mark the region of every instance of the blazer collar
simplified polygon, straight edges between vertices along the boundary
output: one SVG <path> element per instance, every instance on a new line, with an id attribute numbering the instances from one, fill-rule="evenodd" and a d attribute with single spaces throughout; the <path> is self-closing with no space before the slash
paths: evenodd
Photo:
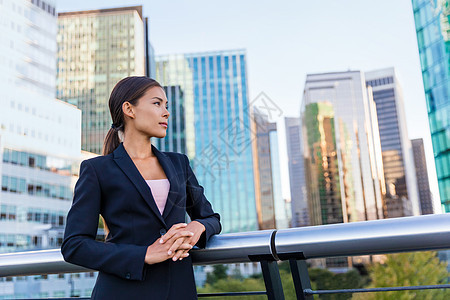
<path id="1" fill-rule="evenodd" d="M 179 193 L 178 191 L 179 185 L 175 168 L 169 157 L 151 144 L 152 150 L 163 169 L 170 183 L 170 188 L 167 201 L 162 217 L 158 209 L 150 188 L 138 170 L 136 166 L 126 151 L 122 142 L 120 144 L 113 153 L 114 160 L 131 181 L 147 203 L 160 222 L 167 228 L 167 225 L 164 220 L 174 205 L 178 197 Z"/>

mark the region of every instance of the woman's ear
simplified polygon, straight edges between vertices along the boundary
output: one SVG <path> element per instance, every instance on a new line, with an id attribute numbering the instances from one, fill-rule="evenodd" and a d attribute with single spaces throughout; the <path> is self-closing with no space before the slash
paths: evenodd
<path id="1" fill-rule="evenodd" d="M 135 117 L 134 108 L 133 110 L 133 105 L 127 101 L 125 101 L 122 105 L 122 110 L 125 116 L 130 117 L 128 118 L 134 119 Z"/>

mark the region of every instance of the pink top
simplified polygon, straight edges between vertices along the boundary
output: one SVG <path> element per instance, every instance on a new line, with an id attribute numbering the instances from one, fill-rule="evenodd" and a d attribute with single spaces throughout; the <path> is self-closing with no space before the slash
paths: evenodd
<path id="1" fill-rule="evenodd" d="M 170 187 L 170 183 L 168 179 L 157 179 L 155 180 L 145 180 L 149 186 L 151 190 L 154 199 L 159 210 L 162 216 L 166 204 L 169 191 Z"/>

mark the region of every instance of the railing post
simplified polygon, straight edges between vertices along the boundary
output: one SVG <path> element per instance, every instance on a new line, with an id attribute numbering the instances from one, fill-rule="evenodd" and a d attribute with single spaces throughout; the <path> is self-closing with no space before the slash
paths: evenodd
<path id="1" fill-rule="evenodd" d="M 298 300 L 314 300 L 313 295 L 305 294 L 305 290 L 311 290 L 311 285 L 307 265 L 305 260 L 303 259 L 290 258 L 289 261 L 290 266 L 293 280 L 296 293 Z"/>
<path id="2" fill-rule="evenodd" d="M 260 262 L 261 266 L 267 294 L 269 300 L 285 300 L 278 266 L 277 262 L 273 260 L 261 260 Z"/>

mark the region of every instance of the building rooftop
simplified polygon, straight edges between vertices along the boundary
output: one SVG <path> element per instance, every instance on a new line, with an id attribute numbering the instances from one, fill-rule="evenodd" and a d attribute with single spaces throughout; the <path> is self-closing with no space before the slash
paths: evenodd
<path id="1" fill-rule="evenodd" d="M 78 15 L 97 14 L 110 13 L 128 11 L 133 11 L 133 10 L 137 11 L 141 19 L 143 18 L 142 15 L 142 6 L 129 6 L 131 7 L 126 7 L 112 8 L 106 9 L 88 10 L 82 11 L 64 12 L 58 13 L 58 17 L 65 17 Z"/>

